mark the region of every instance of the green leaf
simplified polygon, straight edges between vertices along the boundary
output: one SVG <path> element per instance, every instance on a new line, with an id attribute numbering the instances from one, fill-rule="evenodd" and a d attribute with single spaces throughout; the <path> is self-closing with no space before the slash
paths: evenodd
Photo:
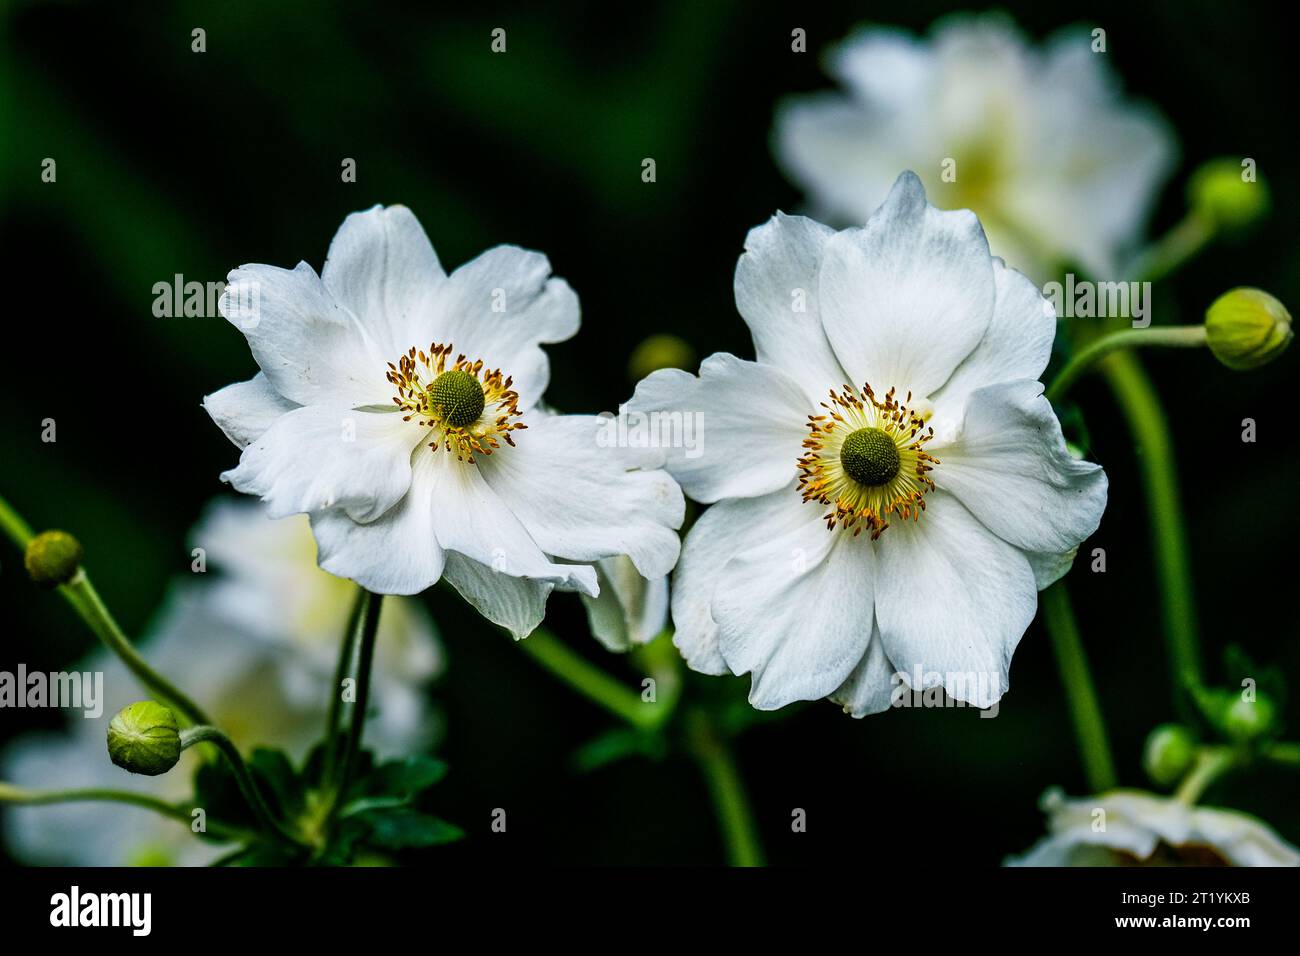
<path id="1" fill-rule="evenodd" d="M 282 751 L 259 747 L 254 750 L 249 759 L 249 767 L 264 795 L 269 796 L 282 817 L 292 817 L 301 813 L 305 805 L 305 787 L 289 759 Z"/>
<path id="2" fill-rule="evenodd" d="M 571 757 L 575 769 L 581 772 L 590 772 L 623 759 L 634 756 L 643 756 L 657 761 L 666 756 L 668 749 L 666 735 L 657 731 L 649 732 L 635 728 L 617 727 L 580 746 Z"/>
<path id="3" fill-rule="evenodd" d="M 447 764 L 429 756 L 417 755 L 403 759 L 382 764 L 356 782 L 351 789 L 351 795 L 356 798 L 367 797 L 394 797 L 407 800 L 439 783 L 447 774 Z"/>
<path id="4" fill-rule="evenodd" d="M 435 817 L 407 808 L 373 809 L 357 815 L 351 819 L 367 825 L 368 831 L 365 844 L 386 849 L 398 849 L 428 847 L 453 842 L 461 839 L 466 835 L 459 827 Z"/>

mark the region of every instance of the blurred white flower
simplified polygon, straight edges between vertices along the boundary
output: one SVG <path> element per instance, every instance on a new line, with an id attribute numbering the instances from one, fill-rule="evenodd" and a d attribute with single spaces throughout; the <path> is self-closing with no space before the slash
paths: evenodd
<path id="1" fill-rule="evenodd" d="M 779 162 L 810 197 L 815 213 L 831 221 L 860 224 L 882 200 L 899 169 L 916 169 L 937 207 L 975 210 L 986 229 L 992 251 L 1041 283 L 1067 263 L 1077 264 L 1097 278 L 1116 278 L 1119 261 L 1139 240 L 1157 191 L 1173 167 L 1177 144 L 1165 121 L 1152 109 L 1123 99 L 1105 52 L 1093 52 L 1093 39 L 1085 28 L 1062 31 L 1040 49 L 1031 46 L 1007 17 L 958 15 L 938 22 L 927 41 L 892 28 L 862 29 L 828 55 L 828 68 L 846 91 L 791 98 L 778 107 L 774 143 Z"/>
<path id="2" fill-rule="evenodd" d="M 175 585 L 140 647 L 153 666 L 185 689 L 244 752 L 259 744 L 283 749 L 297 762 L 324 733 L 336 655 L 357 586 L 322 572 L 315 564 L 310 530 L 304 517 L 272 521 L 254 501 L 216 501 L 194 532 L 195 546 L 206 550 L 209 576 Z M 198 866 L 220 855 L 222 849 L 192 837 L 185 825 L 141 809 L 110 802 L 4 808 L 6 840 L 15 853 L 34 862 L 100 866 L 145 863 Z M 169 774 L 151 779 L 131 774 L 110 764 L 106 748 L 107 724 L 122 706 L 150 696 L 115 656 L 100 650 L 76 669 L 103 672 L 105 700 L 100 718 L 69 717 L 68 733 L 32 733 L 13 741 L 0 760 L 0 780 L 37 790 L 101 787 L 147 792 L 172 801 L 188 798 L 198 755 L 189 751 Z M 442 650 L 425 609 L 410 599 L 388 598 L 381 610 L 366 745 L 387 757 L 430 748 L 439 732 L 424 685 L 442 670 Z"/>
<path id="3" fill-rule="evenodd" d="M 753 674 L 750 702 L 761 710 L 829 696 L 857 717 L 888 708 L 895 674 L 984 708 L 1006 690 L 1011 655 L 1036 611 L 1036 592 L 1066 572 L 1081 541 L 1097 529 L 1108 489 L 1101 467 L 1072 458 L 1038 377 L 1046 365 L 1056 328 L 1052 308 L 1028 279 L 991 256 L 975 215 L 932 208 L 917 177 L 906 172 L 864 228 L 835 232 L 809 219 L 780 215 L 750 232 L 735 275 L 736 303 L 755 340 L 756 363 L 717 353 L 703 363 L 699 378 L 678 370 L 659 370 L 641 382 L 629 408 L 637 412 L 702 415 L 707 436 L 702 454 L 673 453 L 667 466 L 692 498 L 712 505 L 688 534 L 672 586 L 675 641 L 694 670 Z"/>
<path id="4" fill-rule="evenodd" d="M 1045 793 L 1041 805 L 1048 818 L 1049 834 L 1021 856 L 1006 859 L 1008 866 L 1168 866 L 1173 865 L 1300 866 L 1300 850 L 1285 841 L 1263 822 L 1241 812 L 1188 805 L 1177 800 L 1140 791 L 1118 790 L 1091 797 L 1068 800 L 1058 788 Z"/>
<path id="5" fill-rule="evenodd" d="M 239 466 L 223 475 L 237 490 L 262 497 L 274 517 L 310 513 L 322 568 L 384 594 L 415 594 L 444 577 L 485 616 L 523 638 L 539 623 L 553 588 L 598 594 L 596 570 L 584 562 L 626 553 L 646 577 L 665 575 L 677 559 L 684 500 L 654 450 L 601 447 L 596 439 L 602 423 L 596 416 L 546 414 L 537 407 L 549 379 L 549 362 L 540 345 L 572 337 L 579 327 L 578 300 L 564 280 L 552 279 L 545 255 L 499 245 L 447 275 L 413 213 L 398 205 L 349 215 L 335 237 L 320 277 L 304 262 L 293 270 L 251 264 L 231 272 L 222 313 L 244 332 L 262 373 L 205 398 L 208 414 L 242 450 Z"/>

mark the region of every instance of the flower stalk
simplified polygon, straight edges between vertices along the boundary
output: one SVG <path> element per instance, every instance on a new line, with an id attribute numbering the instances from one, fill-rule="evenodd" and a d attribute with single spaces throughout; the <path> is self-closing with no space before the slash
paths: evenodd
<path id="1" fill-rule="evenodd" d="M 0 803 L 9 803 L 17 805 L 46 805 L 81 802 L 109 802 L 139 807 L 188 825 L 192 823 L 191 808 L 172 804 L 149 794 L 105 788 L 86 788 L 59 790 L 32 790 L 0 782 Z M 250 835 L 247 831 L 215 822 L 206 823 L 208 834 L 222 840 L 234 841 L 247 839 Z"/>
<path id="2" fill-rule="evenodd" d="M 1065 366 L 1051 384 L 1046 393 L 1048 400 L 1058 402 L 1082 376 L 1093 369 L 1106 357 L 1119 350 L 1143 347 L 1176 347 L 1191 348 L 1204 346 L 1207 340 L 1206 329 L 1203 325 L 1160 327 L 1141 329 L 1132 328 L 1113 332 L 1090 343 L 1079 351 Z"/>
<path id="3" fill-rule="evenodd" d="M 223 731 L 212 725 L 199 725 L 182 730 L 180 734 L 182 751 L 200 743 L 213 743 L 227 760 L 233 772 L 238 786 L 262 827 L 283 842 L 292 846 L 301 846 L 302 842 L 280 822 L 263 797 L 244 760 L 238 749 Z"/>
<path id="4" fill-rule="evenodd" d="M 1083 643 L 1064 582 L 1058 581 L 1040 593 L 1044 622 L 1051 639 L 1070 710 L 1074 730 L 1088 785 L 1091 792 L 1098 793 L 1111 789 L 1117 784 L 1117 777 L 1097 694 L 1089 669 Z"/>
<path id="5" fill-rule="evenodd" d="M 764 865 L 764 857 L 753 815 L 740 773 L 730 749 L 707 713 L 702 708 L 693 708 L 687 713 L 685 723 L 689 747 L 706 780 L 726 845 L 729 864 L 740 867 L 760 867 Z"/>

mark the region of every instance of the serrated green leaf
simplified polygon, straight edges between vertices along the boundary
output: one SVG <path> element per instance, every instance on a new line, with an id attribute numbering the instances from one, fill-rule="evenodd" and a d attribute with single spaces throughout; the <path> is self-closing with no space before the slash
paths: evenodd
<path id="1" fill-rule="evenodd" d="M 435 817 L 407 808 L 371 810 L 357 815 L 351 819 L 366 825 L 368 832 L 364 842 L 368 845 L 385 849 L 399 849 L 428 847 L 456 841 L 463 838 L 465 834 L 459 827 Z"/>

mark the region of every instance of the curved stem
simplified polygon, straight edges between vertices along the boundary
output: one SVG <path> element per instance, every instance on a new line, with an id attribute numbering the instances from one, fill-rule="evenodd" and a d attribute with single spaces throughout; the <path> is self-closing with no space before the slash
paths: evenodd
<path id="1" fill-rule="evenodd" d="M 567 647 L 553 633 L 538 627 L 529 637 L 514 642 L 552 674 L 595 703 L 636 727 L 654 729 L 662 725 L 671 709 L 650 706 L 636 693 Z"/>
<path id="2" fill-rule="evenodd" d="M 0 802 L 24 805 L 47 805 L 76 802 L 111 802 L 143 808 L 187 824 L 192 824 L 191 808 L 171 804 L 149 794 L 105 788 L 86 788 L 55 791 L 40 791 L 23 788 L 0 782 Z M 214 823 L 209 825 L 209 833 L 219 839 L 233 841 L 247 838 L 249 834 L 241 829 Z"/>
<path id="3" fill-rule="evenodd" d="M 355 699 L 351 709 L 349 731 L 344 742 L 344 751 L 331 787 L 330 808 L 326 817 L 327 823 L 333 820 L 346 797 L 361 746 L 367 712 L 375 646 L 383 596 L 363 590 L 359 615 L 360 625 L 357 639 L 355 682 Z"/>
<path id="4" fill-rule="evenodd" d="M 1163 627 L 1169 654 L 1176 701 L 1180 713 L 1187 711 L 1186 689 L 1200 686 L 1200 665 L 1197 641 L 1192 577 L 1180 500 L 1172 442 L 1165 415 L 1155 388 L 1134 355 L 1117 352 L 1103 361 L 1102 371 L 1126 420 L 1137 449 L 1138 461 L 1149 513 L 1161 599 Z"/>
<path id="5" fill-rule="evenodd" d="M 108 649 L 118 656 L 153 695 L 184 715 L 192 723 L 205 724 L 210 722 L 201 708 L 173 684 L 154 670 L 129 641 L 98 594 L 85 572 L 82 568 L 67 584 L 59 586 L 59 590 L 86 624 Z"/>
<path id="6" fill-rule="evenodd" d="M 1137 281 L 1155 281 L 1165 277 L 1196 255 L 1213 238 L 1215 230 L 1212 222 L 1193 210 L 1160 238 L 1149 246 L 1126 271 Z"/>
<path id="7" fill-rule="evenodd" d="M 1236 763 L 1236 755 L 1226 747 L 1204 748 L 1198 755 L 1196 763 L 1176 792 L 1175 799 L 1189 805 L 1195 803 L 1209 786 Z"/>
<path id="8" fill-rule="evenodd" d="M 764 865 L 763 852 L 741 776 L 731 751 L 712 723 L 706 712 L 697 708 L 687 713 L 686 724 L 689 746 L 706 779 L 727 848 L 729 863 L 734 866 L 753 867 Z"/>
<path id="9" fill-rule="evenodd" d="M 1066 694 L 1076 738 L 1090 791 L 1097 794 L 1116 786 L 1117 779 L 1104 722 L 1083 645 L 1064 582 L 1058 581 L 1040 593 L 1040 600 L 1044 621 L 1052 642 L 1061 678 Z"/>
<path id="10" fill-rule="evenodd" d="M 1295 768 L 1300 768 L 1300 743 L 1290 742 L 1277 742 L 1268 746 L 1263 753 L 1264 758 L 1278 765 Z"/>
<path id="11" fill-rule="evenodd" d="M 213 743 L 229 763 L 240 789 L 261 825 L 278 838 L 292 846 L 301 846 L 301 841 L 280 822 L 264 799 L 241 754 L 226 734 L 217 727 L 208 724 L 182 729 L 180 736 L 182 751 L 198 743 Z"/>
<path id="12" fill-rule="evenodd" d="M 28 544 L 34 535 L 34 531 L 21 516 L 8 503 L 4 498 L 0 496 L 0 528 L 11 540 L 21 552 L 25 552 Z"/>
<path id="13" fill-rule="evenodd" d="M 1206 343 L 1206 327 L 1202 325 L 1156 327 L 1143 329 L 1125 329 L 1103 336 L 1080 350 L 1058 374 L 1047 390 L 1046 395 L 1049 400 L 1055 402 L 1064 396 L 1078 379 L 1093 368 L 1105 357 L 1118 350 L 1142 347 L 1200 347 Z"/>

